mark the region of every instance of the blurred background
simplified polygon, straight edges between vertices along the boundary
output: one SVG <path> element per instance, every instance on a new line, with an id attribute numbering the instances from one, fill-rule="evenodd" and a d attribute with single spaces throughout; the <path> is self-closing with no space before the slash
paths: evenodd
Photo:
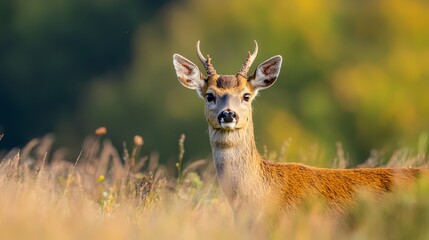
<path id="1" fill-rule="evenodd" d="M 53 133 L 56 147 L 67 147 L 71 153 L 78 152 L 85 137 L 92 134 L 97 127 L 104 126 L 108 128 L 108 136 L 119 149 L 124 141 L 132 145 L 132 137 L 138 133 L 146 140 L 142 152 L 158 152 L 163 163 L 177 159 L 179 135 L 184 133 L 187 162 L 211 156 L 203 109 L 204 103 L 194 92 L 182 87 L 177 80 L 172 63 L 172 54 L 178 53 L 199 64 L 195 52 L 196 41 L 200 40 L 203 53 L 210 54 L 219 74 L 233 74 L 238 71 L 255 39 L 259 44 L 259 54 L 251 71 L 260 63 L 274 55 L 281 54 L 284 60 L 279 79 L 272 88 L 263 91 L 254 103 L 255 131 L 260 152 L 279 151 L 287 146 L 287 161 L 305 162 L 307 157 L 335 159 L 337 142 L 341 142 L 348 159 L 356 164 L 368 158 L 372 149 L 387 150 L 406 145 L 415 146 L 419 135 L 429 130 L 429 3 L 425 1 L 365 1 L 261 0 L 184 0 L 180 1 L 92 0 L 1 0 L 0 5 L 0 132 L 5 133 L 0 143 L 0 150 L 23 146 L 31 139 Z M 71 154 L 70 159 L 74 160 L 76 155 Z"/>

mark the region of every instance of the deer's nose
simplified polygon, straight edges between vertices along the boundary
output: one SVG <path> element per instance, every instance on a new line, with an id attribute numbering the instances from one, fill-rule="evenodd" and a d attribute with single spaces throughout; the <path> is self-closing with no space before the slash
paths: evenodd
<path id="1" fill-rule="evenodd" d="M 238 121 L 238 116 L 234 111 L 226 110 L 224 111 L 223 111 L 219 114 L 218 119 L 219 122 L 230 123 L 234 121 L 235 118 L 235 121 Z"/>

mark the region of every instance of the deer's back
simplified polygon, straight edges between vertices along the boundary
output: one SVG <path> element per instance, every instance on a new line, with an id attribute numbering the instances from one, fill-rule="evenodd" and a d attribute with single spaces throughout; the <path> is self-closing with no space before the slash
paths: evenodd
<path id="1" fill-rule="evenodd" d="M 368 168 L 346 169 L 330 169 L 310 167 L 305 165 L 293 163 L 284 164 L 262 161 L 262 168 L 264 172 L 265 179 L 272 187 L 273 197 L 276 201 L 280 201 L 280 205 L 286 210 L 296 208 L 305 199 L 311 197 L 322 198 L 331 208 L 338 209 L 342 209 L 350 204 L 355 196 L 356 192 L 360 190 L 367 190 L 372 192 L 377 196 L 383 195 L 383 193 L 391 191 L 395 186 L 412 182 L 420 175 L 423 170 L 418 168 Z"/>

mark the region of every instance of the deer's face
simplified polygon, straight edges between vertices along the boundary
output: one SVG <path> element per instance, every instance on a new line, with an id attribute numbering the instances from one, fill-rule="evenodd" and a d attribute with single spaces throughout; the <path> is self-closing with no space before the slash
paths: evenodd
<path id="1" fill-rule="evenodd" d="M 244 128 L 251 113 L 251 101 L 255 93 L 251 85 L 247 84 L 247 79 L 240 75 L 236 76 L 232 75 L 222 75 L 209 78 L 206 83 L 202 93 L 206 104 L 205 113 L 208 123 L 214 128 L 219 129 L 221 128 L 228 129 Z"/>
<path id="2" fill-rule="evenodd" d="M 203 57 L 199 49 L 199 41 L 197 45 L 197 53 L 206 70 L 208 76 L 205 78 L 196 65 L 187 59 L 177 54 L 173 54 L 173 62 L 179 80 L 185 87 L 197 90 L 198 94 L 205 100 L 205 115 L 210 126 L 216 129 L 221 129 L 230 131 L 243 128 L 247 125 L 248 121 L 251 117 L 252 108 L 251 103 L 259 90 L 270 87 L 276 80 L 280 70 L 282 60 L 281 56 L 276 56 L 269 59 L 258 66 L 255 72 L 252 76 L 248 77 L 247 73 L 257 53 L 258 48 L 255 40 L 255 51 L 251 54 L 249 53 L 248 57 L 239 72 L 235 75 L 218 75 L 212 66 L 210 56 L 206 59 Z"/>

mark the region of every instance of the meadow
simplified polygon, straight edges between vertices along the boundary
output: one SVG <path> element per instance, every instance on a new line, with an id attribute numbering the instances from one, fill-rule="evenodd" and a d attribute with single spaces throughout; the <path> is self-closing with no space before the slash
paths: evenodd
<path id="1" fill-rule="evenodd" d="M 429 239 L 429 179 L 422 179 L 413 186 L 392 192 L 379 202 L 366 193 L 359 194 L 356 204 L 341 219 L 327 215 L 322 202 L 310 202 L 294 215 L 274 220 L 275 226 L 264 222 L 252 229 L 234 222 L 233 214 L 217 183 L 210 154 L 210 148 L 201 100 L 178 84 L 171 60 L 175 52 L 196 63 L 195 44 L 200 39 L 202 51 L 211 56 L 219 73 L 232 74 L 237 72 L 254 40 L 258 41 L 260 52 L 255 67 L 264 59 L 279 54 L 285 59 L 277 84 L 255 100 L 255 134 L 260 152 L 271 161 L 298 162 L 314 166 L 339 168 L 428 166 L 429 139 L 428 135 L 429 103 L 429 6 L 428 1 L 351 1 L 273 0 L 269 2 L 260 0 L 213 1 L 209 0 L 156 1 L 112 0 L 107 1 L 91 0 L 64 1 L 38 0 L 2 0 L 0 4 L 0 199 L 0 239 L 299 239 Z M 102 128 L 85 138 L 98 125 L 109 126 L 109 132 Z"/>
<path id="2" fill-rule="evenodd" d="M 277 220 L 274 226 L 262 223 L 251 228 L 234 222 L 232 212 L 217 184 L 211 160 L 186 161 L 184 134 L 178 141 L 178 160 L 175 173 L 169 173 L 166 168 L 158 163 L 158 155 L 142 149 L 144 144 L 142 136 L 135 136 L 132 143 L 119 150 L 104 136 L 106 129 L 97 129 L 97 134 L 86 139 L 80 153 L 73 162 L 66 159 L 64 149 L 52 150 L 53 138 L 48 136 L 30 141 L 24 148 L 3 152 L 0 168 L 0 239 L 7 239 L 275 239 L 429 239 L 429 179 L 422 179 L 413 186 L 390 193 L 381 201 L 374 200 L 369 194 L 359 194 L 357 202 L 341 220 L 324 213 L 323 204 L 311 203 L 292 216 L 285 216 Z M 398 166 L 417 166 L 428 167 L 428 136 L 422 133 L 415 147 L 405 147 L 388 154 L 374 153 L 367 162 L 357 167 Z M 331 167 L 344 167 L 348 164 L 344 151 L 339 143 L 337 157 L 331 163 Z M 270 153 L 271 159 L 277 162 L 288 149 L 283 149 L 278 153 Z"/>

